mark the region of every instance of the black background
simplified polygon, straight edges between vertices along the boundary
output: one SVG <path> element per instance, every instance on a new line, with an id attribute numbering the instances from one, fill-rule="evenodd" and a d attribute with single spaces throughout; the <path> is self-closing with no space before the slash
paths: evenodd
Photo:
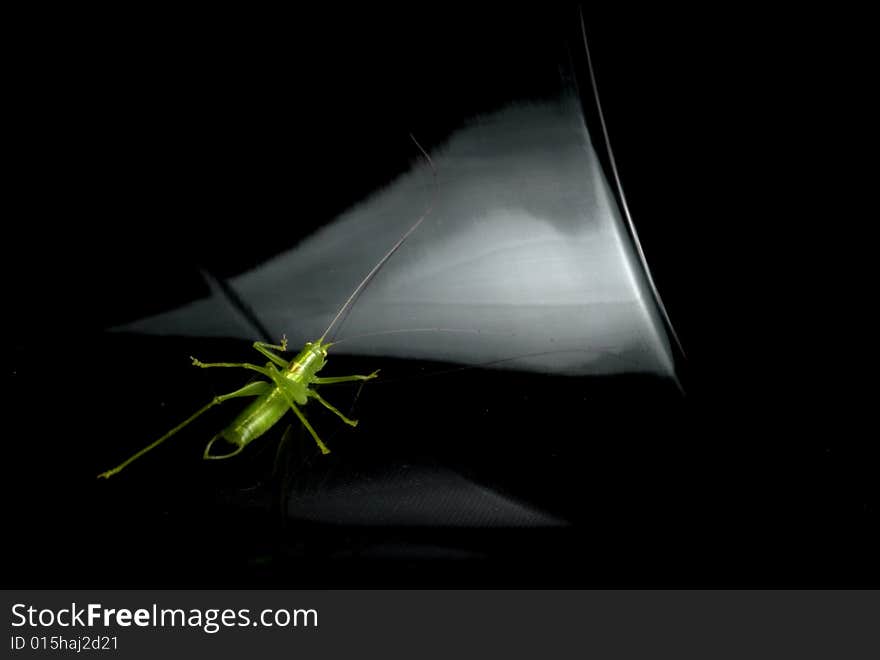
<path id="1" fill-rule="evenodd" d="M 683 367 L 687 399 L 648 379 L 590 382 L 461 373 L 421 379 L 425 388 L 394 385 L 445 365 L 383 365 L 397 380 L 364 394 L 357 406 L 382 431 L 348 442 L 339 431 L 331 463 L 320 466 L 304 449 L 291 461 L 301 489 L 323 475 L 345 480 L 381 465 L 412 461 L 445 466 L 574 521 L 572 529 L 459 533 L 445 531 L 318 529 L 278 523 L 269 448 L 238 467 L 204 470 L 184 443 L 124 481 L 93 485 L 90 476 L 166 429 L 228 383 L 191 372 L 184 356 L 251 359 L 246 344 L 104 336 L 100 329 L 192 300 L 206 292 L 199 266 L 228 278 L 276 255 L 410 166 L 410 131 L 430 148 L 473 116 L 519 98 L 552 98 L 566 83 L 566 64 L 571 62 L 581 94 L 587 94 L 576 8 L 445 11 L 433 8 L 265 16 L 252 14 L 43 16 L 23 18 L 10 62 L 8 139 L 13 143 L 4 269 L 9 308 L 7 445 L 10 581 L 21 586 L 341 586 L 407 584 L 419 586 L 742 586 L 877 585 L 876 450 L 855 426 L 856 386 L 828 374 L 838 355 L 829 336 L 814 343 L 814 330 L 829 313 L 814 298 L 817 278 L 803 268 L 806 234 L 835 254 L 826 216 L 812 192 L 824 178 L 803 179 L 790 160 L 822 161 L 803 144 L 825 135 L 811 120 L 841 78 L 829 76 L 825 50 L 797 37 L 797 20 L 755 13 L 617 12 L 584 7 L 598 87 L 621 180 L 653 274 L 688 358 Z M 481 560 L 455 562 L 424 558 L 417 547 L 471 552 Z M 375 547 L 402 548 L 407 559 L 371 558 Z M 366 363 L 339 360 L 339 373 L 373 369 Z"/>

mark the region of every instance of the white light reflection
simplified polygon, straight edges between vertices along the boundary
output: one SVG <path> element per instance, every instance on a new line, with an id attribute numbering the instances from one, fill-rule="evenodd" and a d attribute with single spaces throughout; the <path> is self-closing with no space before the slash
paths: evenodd
<path id="1" fill-rule="evenodd" d="M 469 365 L 495 362 L 496 367 L 573 374 L 644 372 L 674 377 L 670 346 L 643 271 L 590 142 L 576 98 L 565 98 L 556 103 L 510 107 L 464 128 L 432 154 L 439 175 L 433 212 L 366 289 L 335 337 L 344 341 L 334 352 L 450 361 Z M 431 203 L 435 192 L 427 164 L 364 201 L 290 251 L 229 282 L 276 337 L 285 332 L 293 345 L 317 338 L 356 284 Z M 246 326 L 218 294 L 185 307 L 127 325 L 122 330 L 160 334 L 252 338 Z M 360 337 L 364 334 L 429 327 L 467 331 L 398 333 Z"/>

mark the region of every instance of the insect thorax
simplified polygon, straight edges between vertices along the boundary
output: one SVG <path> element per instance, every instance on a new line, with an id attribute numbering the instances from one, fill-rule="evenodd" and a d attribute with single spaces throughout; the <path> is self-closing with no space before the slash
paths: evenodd
<path id="1" fill-rule="evenodd" d="M 327 348 L 328 344 L 324 344 L 320 340 L 316 342 L 307 342 L 302 350 L 294 359 L 290 361 L 287 371 L 288 376 L 307 383 L 314 375 L 322 369 L 326 362 Z"/>

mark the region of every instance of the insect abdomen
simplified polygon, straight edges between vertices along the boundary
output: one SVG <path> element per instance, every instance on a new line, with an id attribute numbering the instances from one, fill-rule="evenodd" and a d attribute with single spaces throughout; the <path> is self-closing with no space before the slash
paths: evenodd
<path id="1" fill-rule="evenodd" d="M 271 392 L 258 398 L 241 412 L 230 425 L 222 431 L 221 436 L 228 442 L 238 446 L 243 447 L 268 431 L 288 410 L 288 404 L 280 390 L 276 388 Z"/>

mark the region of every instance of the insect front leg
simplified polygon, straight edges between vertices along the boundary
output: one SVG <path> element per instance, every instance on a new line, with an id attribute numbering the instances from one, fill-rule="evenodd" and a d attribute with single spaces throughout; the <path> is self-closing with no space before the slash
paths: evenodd
<path id="1" fill-rule="evenodd" d="M 289 362 L 285 360 L 270 350 L 269 349 L 279 350 L 284 353 L 287 349 L 287 340 L 285 336 L 282 336 L 281 344 L 277 345 L 274 345 L 263 342 L 254 342 L 253 348 L 271 360 L 275 365 L 285 369 L 289 367 Z"/>
<path id="2" fill-rule="evenodd" d="M 230 368 L 242 368 L 255 371 L 269 378 L 273 378 L 270 371 L 267 367 L 262 367 L 248 363 L 204 363 L 194 357 L 190 356 L 192 361 L 193 366 L 204 368 L 213 368 L 217 367 Z"/>

